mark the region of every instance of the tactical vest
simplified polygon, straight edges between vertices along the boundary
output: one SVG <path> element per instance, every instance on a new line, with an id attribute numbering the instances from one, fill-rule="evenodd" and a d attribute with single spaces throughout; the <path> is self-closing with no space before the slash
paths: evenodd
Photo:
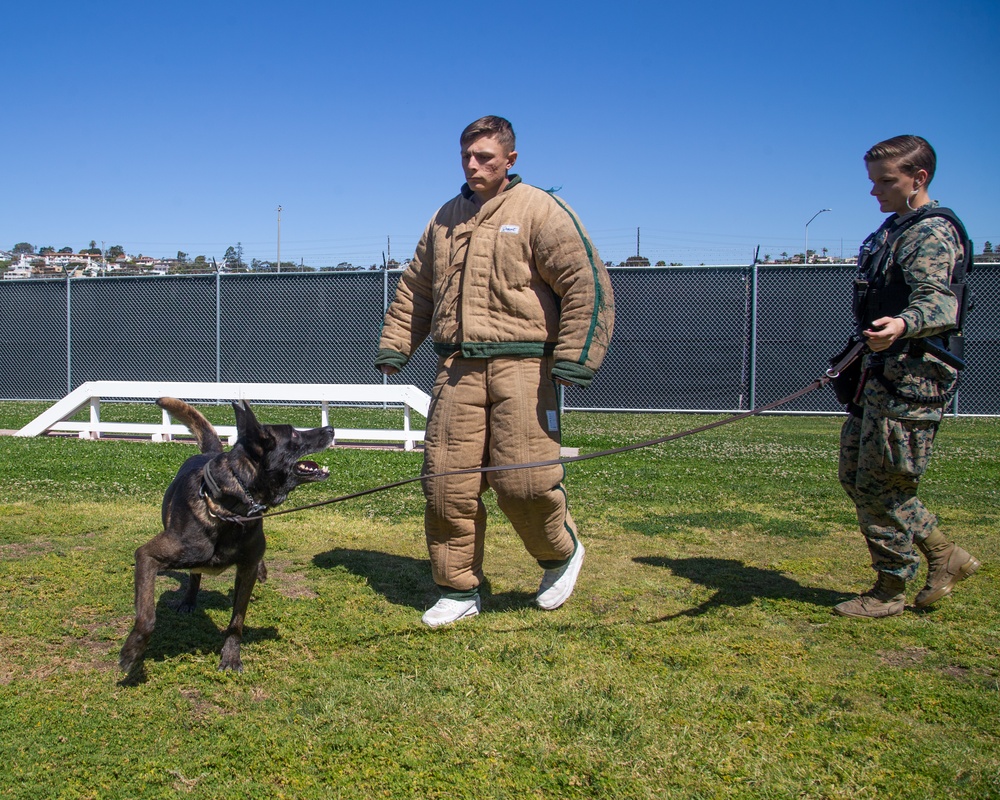
<path id="1" fill-rule="evenodd" d="M 950 222 L 958 234 L 963 250 L 963 257 L 953 268 L 950 287 L 958 302 L 957 326 L 945 337 L 934 337 L 935 342 L 960 358 L 962 349 L 961 332 L 966 314 L 972 307 L 971 292 L 967 291 L 966 276 L 972 270 L 973 245 L 962 222 L 951 209 L 943 207 L 923 207 L 914 212 L 889 219 L 863 243 L 858 259 L 858 270 L 854 283 L 853 309 L 860 330 L 867 329 L 876 318 L 898 316 L 908 307 L 911 290 L 904 278 L 901 267 L 894 259 L 894 245 L 901 235 L 914 225 L 931 217 L 942 217 Z M 907 347 L 912 340 L 900 339 L 892 349 Z"/>

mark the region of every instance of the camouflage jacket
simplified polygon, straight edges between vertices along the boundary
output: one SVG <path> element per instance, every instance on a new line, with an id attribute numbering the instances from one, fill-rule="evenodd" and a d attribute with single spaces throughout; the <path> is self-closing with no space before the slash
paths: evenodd
<path id="1" fill-rule="evenodd" d="M 939 335 L 955 327 L 958 313 L 957 299 L 950 286 L 954 266 L 964 257 L 961 241 L 953 225 L 942 217 L 928 217 L 905 230 L 894 243 L 889 261 L 884 266 L 887 287 L 892 281 L 903 280 L 910 289 L 906 308 L 897 315 L 907 325 L 902 339 L 911 340 Z M 904 347 L 901 351 L 866 355 L 864 366 L 883 375 L 885 380 L 868 379 L 864 392 L 865 403 L 884 415 L 899 419 L 928 420 L 940 419 L 957 380 L 956 370 L 918 348 Z M 905 218 L 894 214 L 869 239 L 877 249 L 896 222 L 905 222 Z M 938 207 L 934 200 L 929 207 Z"/>

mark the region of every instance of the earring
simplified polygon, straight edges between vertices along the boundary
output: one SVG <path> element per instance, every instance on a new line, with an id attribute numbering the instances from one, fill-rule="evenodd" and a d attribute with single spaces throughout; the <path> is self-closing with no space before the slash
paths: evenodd
<path id="1" fill-rule="evenodd" d="M 906 199 L 906 203 L 907 207 L 911 212 L 916 210 L 911 204 L 911 199 L 915 197 L 918 193 L 919 187 L 914 189 L 914 191 L 909 194 Z"/>

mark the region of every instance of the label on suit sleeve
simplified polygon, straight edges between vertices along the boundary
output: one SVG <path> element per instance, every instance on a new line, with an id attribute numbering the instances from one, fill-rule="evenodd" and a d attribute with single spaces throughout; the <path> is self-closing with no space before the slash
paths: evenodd
<path id="1" fill-rule="evenodd" d="M 559 430 L 558 412 L 554 410 L 550 410 L 546 412 L 547 414 L 548 432 L 555 432 Z"/>

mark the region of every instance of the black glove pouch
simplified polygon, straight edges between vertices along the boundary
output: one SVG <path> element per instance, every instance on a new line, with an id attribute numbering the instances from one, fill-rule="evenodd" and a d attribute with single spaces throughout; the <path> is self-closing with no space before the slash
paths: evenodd
<path id="1" fill-rule="evenodd" d="M 844 405 L 853 405 L 857 396 L 862 373 L 862 358 L 858 357 L 840 371 L 838 375 L 830 380 L 838 401 Z M 837 365 L 848 353 L 858 340 L 852 337 L 842 351 L 829 359 L 831 367 Z"/>

